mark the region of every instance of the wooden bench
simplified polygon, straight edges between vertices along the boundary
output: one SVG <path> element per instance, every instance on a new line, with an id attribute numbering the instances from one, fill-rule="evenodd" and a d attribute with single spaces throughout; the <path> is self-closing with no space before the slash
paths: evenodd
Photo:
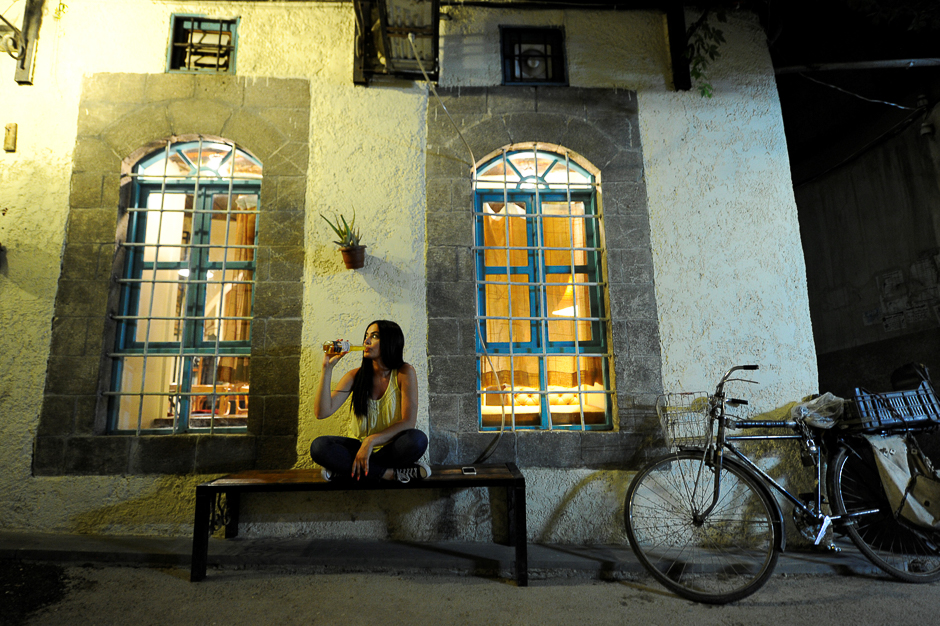
<path id="1" fill-rule="evenodd" d="M 476 465 L 476 474 L 464 474 L 461 466 L 432 466 L 432 476 L 422 480 L 416 479 L 404 484 L 396 481 L 324 481 L 319 470 L 307 469 L 272 471 L 256 470 L 231 474 L 197 486 L 190 580 L 194 582 L 206 578 L 209 537 L 215 529 L 225 526 L 224 538 L 236 537 L 238 533 L 240 496 L 246 493 L 267 493 L 321 491 L 409 490 L 416 489 L 462 489 L 474 487 L 502 487 L 507 490 L 509 545 L 515 547 L 514 575 L 519 586 L 527 586 L 527 556 L 525 478 L 514 463 L 493 465 Z"/>

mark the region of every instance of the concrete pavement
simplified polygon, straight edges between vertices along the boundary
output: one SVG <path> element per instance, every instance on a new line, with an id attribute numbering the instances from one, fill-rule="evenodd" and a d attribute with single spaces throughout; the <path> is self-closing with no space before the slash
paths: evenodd
<path id="1" fill-rule="evenodd" d="M 246 569 L 272 567 L 298 567 L 329 574 L 365 572 L 376 573 L 447 574 L 511 578 L 514 550 L 508 546 L 486 543 L 370 541 L 354 540 L 320 540 L 297 538 L 238 538 L 229 539 L 211 538 L 209 546 L 209 578 L 216 569 Z M 90 563 L 190 567 L 191 538 L 172 538 L 92 535 L 59 535 L 0 531 L 0 559 L 42 561 L 69 564 Z M 529 575 L 530 580 L 570 577 L 605 580 L 634 580 L 645 576 L 645 572 L 628 546 L 583 546 L 530 543 L 528 547 Z M 783 553 L 775 570 L 777 574 L 869 574 L 878 572 L 848 541 L 841 541 L 842 552 L 790 551 Z"/>

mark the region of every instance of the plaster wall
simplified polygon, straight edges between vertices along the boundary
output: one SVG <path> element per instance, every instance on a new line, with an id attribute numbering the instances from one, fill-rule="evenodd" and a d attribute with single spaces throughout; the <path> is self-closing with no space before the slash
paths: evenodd
<path id="1" fill-rule="evenodd" d="M 51 318 L 67 216 L 70 171 L 82 75 L 111 72 L 163 73 L 167 40 L 169 16 L 173 11 L 241 18 L 237 70 L 241 77 L 307 78 L 311 84 L 310 165 L 308 175 L 298 457 L 305 466 L 309 442 L 317 435 L 342 433 L 338 420 L 314 421 L 311 400 L 319 376 L 319 343 L 328 338 L 358 339 L 368 321 L 379 316 L 398 320 L 406 333 L 406 358 L 416 366 L 421 389 L 419 426 L 427 423 L 424 215 L 424 121 L 428 98 L 424 85 L 386 82 L 365 88 L 352 86 L 353 13 L 349 3 L 180 3 L 116 0 L 73 3 L 61 21 L 46 15 L 37 59 L 35 87 L 18 87 L 11 82 L 12 60 L 0 58 L 4 89 L 1 121 L 19 123 L 19 150 L 0 154 L 0 242 L 7 248 L 0 271 L 0 442 L 0 528 L 39 531 L 185 535 L 190 533 L 193 486 L 201 476 L 32 477 L 30 463 L 49 348 Z M 777 405 L 815 390 L 816 374 L 803 265 L 779 106 L 764 37 L 754 20 L 735 16 L 724 29 L 728 43 L 713 68 L 714 99 L 670 91 L 668 46 L 663 16 L 640 12 L 521 12 L 450 8 L 454 19 L 442 25 L 442 86 L 498 85 L 498 48 L 492 39 L 498 24 L 564 24 L 569 42 L 569 74 L 572 86 L 637 90 L 666 388 L 704 388 L 731 364 L 748 361 L 762 364 L 760 401 Z M 392 501 L 385 493 L 357 503 L 317 498 L 316 507 L 250 498 L 243 510 L 246 534 L 487 539 L 499 530 L 488 521 L 501 514 L 498 501 L 479 489 L 448 500 Z M 582 543 L 622 541 L 622 500 L 630 472 L 528 469 L 530 538 L 536 540 Z M 345 272 L 319 214 L 355 209 L 370 255 L 363 271 Z M 108 46 L 90 33 L 108 32 Z"/>

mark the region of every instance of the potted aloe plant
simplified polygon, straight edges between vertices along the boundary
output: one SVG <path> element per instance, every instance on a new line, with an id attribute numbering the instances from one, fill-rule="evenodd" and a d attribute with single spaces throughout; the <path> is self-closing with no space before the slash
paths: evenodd
<path id="1" fill-rule="evenodd" d="M 339 239 L 334 242 L 339 246 L 345 264 L 348 269 L 357 269 L 363 267 L 366 246 L 360 244 L 361 237 L 359 229 L 355 227 L 355 211 L 352 218 L 348 223 L 343 215 L 335 216 L 333 222 L 321 213 L 321 217 L 328 223 Z"/>

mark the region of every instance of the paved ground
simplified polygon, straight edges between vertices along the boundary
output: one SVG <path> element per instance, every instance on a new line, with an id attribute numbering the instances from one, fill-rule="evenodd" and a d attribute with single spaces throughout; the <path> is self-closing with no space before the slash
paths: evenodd
<path id="1" fill-rule="evenodd" d="M 518 587 L 511 576 L 512 548 L 483 544 L 362 542 L 297 540 L 211 540 L 209 576 L 200 583 L 189 583 L 189 540 L 74 536 L 52 536 L 0 533 L 0 625 L 122 624 L 171 626 L 178 624 L 375 624 L 482 625 L 526 624 L 579 626 L 583 624 L 766 624 L 777 626 L 788 624 L 935 624 L 940 610 L 940 585 L 908 585 L 884 578 L 849 546 L 841 554 L 789 553 L 782 555 L 774 578 L 754 596 L 724 608 L 699 605 L 674 596 L 648 578 L 627 548 L 614 546 L 587 547 L 530 545 L 530 586 Z"/>

